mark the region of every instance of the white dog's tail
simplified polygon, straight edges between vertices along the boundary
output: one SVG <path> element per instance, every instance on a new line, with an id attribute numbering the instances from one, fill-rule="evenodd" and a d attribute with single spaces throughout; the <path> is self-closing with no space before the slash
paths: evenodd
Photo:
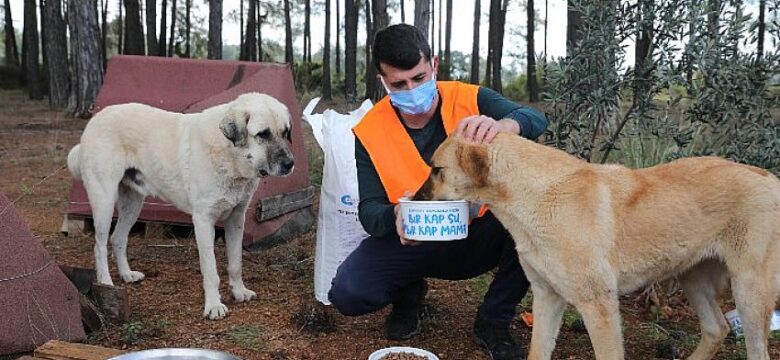
<path id="1" fill-rule="evenodd" d="M 69 170 L 73 177 L 77 179 L 81 179 L 80 164 L 80 144 L 78 144 L 72 148 L 69 153 L 67 159 L 67 165 Z"/>

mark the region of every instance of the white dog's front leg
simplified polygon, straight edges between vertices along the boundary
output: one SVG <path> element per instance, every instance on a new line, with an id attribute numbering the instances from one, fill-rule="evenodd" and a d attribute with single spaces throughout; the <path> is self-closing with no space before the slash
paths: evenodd
<path id="1" fill-rule="evenodd" d="M 237 206 L 224 222 L 226 245 L 226 250 L 228 262 L 229 283 L 234 299 L 238 302 L 244 302 L 255 298 L 257 293 L 246 288 L 242 279 L 242 245 L 245 216 L 247 205 L 244 203 Z"/>
<path id="2" fill-rule="evenodd" d="M 203 316 L 213 320 L 220 319 L 226 316 L 228 312 L 228 308 L 221 302 L 219 291 L 219 278 L 217 270 L 214 249 L 214 221 L 212 217 L 205 215 L 193 215 L 193 221 L 198 249 L 201 273 L 203 278 L 203 285 L 205 296 L 205 303 Z"/>

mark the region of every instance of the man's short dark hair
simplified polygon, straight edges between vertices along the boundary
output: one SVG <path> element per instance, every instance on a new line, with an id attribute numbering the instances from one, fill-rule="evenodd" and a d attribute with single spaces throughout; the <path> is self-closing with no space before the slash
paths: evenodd
<path id="1" fill-rule="evenodd" d="M 399 69 L 408 70 L 420 63 L 421 53 L 427 62 L 431 60 L 431 50 L 425 37 L 421 31 L 415 27 L 407 24 L 395 24 L 387 27 L 376 33 L 373 46 L 373 63 L 381 75 L 383 73 L 379 63 L 383 63 Z"/>

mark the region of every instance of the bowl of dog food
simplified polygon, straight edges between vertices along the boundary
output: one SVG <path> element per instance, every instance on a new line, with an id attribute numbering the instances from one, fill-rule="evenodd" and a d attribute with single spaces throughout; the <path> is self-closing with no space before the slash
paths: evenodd
<path id="1" fill-rule="evenodd" d="M 463 239 L 468 236 L 469 210 L 469 204 L 466 200 L 454 201 L 417 201 L 401 199 L 399 202 L 404 234 L 406 239 L 421 241 L 447 241 Z"/>
<path id="2" fill-rule="evenodd" d="M 412 347 L 398 346 L 400 347 L 391 347 L 378 350 L 374 352 L 369 356 L 368 360 L 440 360 L 437 356 L 429 351 Z"/>
<path id="3" fill-rule="evenodd" d="M 110 360 L 241 360 L 240 358 L 225 352 L 205 349 L 187 348 L 163 348 L 161 349 L 153 349 L 137 351 L 123 354 L 109 359 Z"/>

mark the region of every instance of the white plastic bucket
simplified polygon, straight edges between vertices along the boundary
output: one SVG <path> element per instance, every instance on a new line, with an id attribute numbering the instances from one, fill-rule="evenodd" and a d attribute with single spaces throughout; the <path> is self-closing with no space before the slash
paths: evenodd
<path id="1" fill-rule="evenodd" d="M 406 347 L 400 346 L 398 347 L 393 347 L 381 349 L 374 352 L 369 356 L 368 360 L 381 360 L 385 356 L 392 353 L 411 353 L 415 355 L 422 356 L 426 357 L 429 360 L 439 360 L 439 358 L 434 354 L 426 350 L 421 349 L 412 347 Z"/>
<path id="2" fill-rule="evenodd" d="M 463 200 L 459 201 L 420 201 L 400 200 L 400 213 L 402 217 L 403 228 L 406 239 L 422 241 L 448 241 L 462 239 L 468 237 L 469 210 L 468 202 Z"/>

